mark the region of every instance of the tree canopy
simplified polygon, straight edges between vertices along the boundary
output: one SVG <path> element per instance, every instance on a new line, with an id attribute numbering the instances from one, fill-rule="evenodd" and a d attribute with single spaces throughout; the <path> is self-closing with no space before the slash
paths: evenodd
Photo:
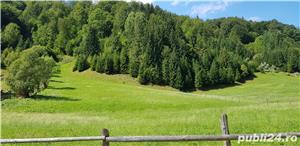
<path id="1" fill-rule="evenodd" d="M 55 63 L 53 59 L 45 55 L 47 54 L 44 47 L 38 46 L 34 46 L 31 48 L 26 50 L 19 54 L 19 56 L 16 60 L 12 62 L 8 68 L 8 72 L 6 75 L 5 80 L 6 78 L 6 83 L 10 86 L 11 90 L 15 92 L 17 96 L 24 97 L 28 97 L 35 94 L 41 90 L 47 87 L 48 85 L 49 80 L 52 74 L 52 70 L 55 65 Z"/>
<path id="2" fill-rule="evenodd" d="M 155 84 L 168 85 L 181 90 L 187 90 L 212 86 L 219 84 L 232 84 L 237 81 L 245 80 L 256 71 L 260 71 L 258 66 L 272 66 L 279 71 L 292 72 L 300 72 L 300 30 L 294 26 L 281 23 L 276 20 L 255 22 L 236 17 L 213 19 L 205 21 L 198 18 L 191 18 L 187 16 L 179 16 L 161 9 L 157 6 L 135 2 L 106 1 L 95 4 L 86 1 L 84 2 L 2 2 L 2 23 L 1 27 L 3 39 L 2 51 L 9 50 L 2 54 L 5 60 L 3 66 L 13 66 L 9 68 L 14 68 L 18 65 L 10 60 L 16 52 L 37 45 L 43 46 L 55 55 L 70 55 L 76 58 L 74 70 L 83 71 L 89 68 L 97 72 L 111 74 L 124 73 L 136 77 L 141 84 Z"/>

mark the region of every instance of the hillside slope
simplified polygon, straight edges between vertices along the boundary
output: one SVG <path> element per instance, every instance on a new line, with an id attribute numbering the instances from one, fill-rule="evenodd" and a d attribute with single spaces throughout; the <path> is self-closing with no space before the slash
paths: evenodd
<path id="1" fill-rule="evenodd" d="M 3 138 L 47 137 L 64 136 L 76 136 L 99 135 L 100 130 L 105 127 L 111 131 L 111 135 L 176 135 L 199 134 L 220 134 L 219 117 L 224 112 L 228 113 L 229 119 L 229 124 L 231 133 L 256 133 L 300 131 L 300 113 L 299 78 L 287 76 L 285 73 L 256 74 L 258 77 L 241 85 L 231 87 L 215 89 L 207 91 L 199 91 L 188 93 L 178 91 L 169 87 L 153 86 L 142 86 L 134 79 L 126 75 L 107 75 L 89 71 L 81 73 L 71 71 L 74 63 L 69 63 L 61 65 L 61 73 L 54 76 L 48 88 L 35 97 L 37 99 L 7 99 L 2 102 L 2 129 L 1 133 Z M 192 142 L 188 143 L 165 143 L 157 145 L 202 145 L 221 145 L 217 142 Z M 82 142 L 75 145 L 98 145 L 100 142 Z M 290 144 L 297 146 L 300 142 Z M 65 145 L 67 144 L 52 144 L 55 145 Z M 74 143 L 66 143 L 70 145 L 74 145 Z"/>

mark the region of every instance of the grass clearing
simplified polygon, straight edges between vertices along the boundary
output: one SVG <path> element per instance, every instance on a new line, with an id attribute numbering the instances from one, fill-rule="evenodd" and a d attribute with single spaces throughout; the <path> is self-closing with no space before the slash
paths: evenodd
<path id="1" fill-rule="evenodd" d="M 229 124 L 230 133 L 248 133 L 300 131 L 300 82 L 299 77 L 294 77 L 288 76 L 284 73 L 268 73 L 264 74 L 260 73 L 256 74 L 257 78 L 240 85 L 224 88 L 186 93 L 181 92 L 166 86 L 146 85 L 148 86 L 139 85 L 137 81 L 127 75 L 107 75 L 89 71 L 81 73 L 71 71 L 73 64 L 69 63 L 61 65 L 61 73 L 53 77 L 50 83 L 49 88 L 40 93 L 35 99 L 8 99 L 1 101 L 2 107 L 2 129 L 1 133 L 3 138 L 49 137 L 64 136 L 78 136 L 99 135 L 101 128 L 109 128 L 111 135 L 117 136 L 124 135 L 182 135 L 205 134 L 221 134 L 219 120 L 221 113 L 228 112 Z M 189 142 L 187 143 L 113 143 L 111 145 L 221 145 L 223 142 Z M 76 143 L 64 143 L 44 144 L 47 145 L 99 145 L 99 142 L 80 142 Z M 255 143 L 253 144 L 245 143 L 242 145 L 273 145 L 268 143 Z M 297 143 L 287 143 L 287 145 L 300 145 L 299 139 Z"/>

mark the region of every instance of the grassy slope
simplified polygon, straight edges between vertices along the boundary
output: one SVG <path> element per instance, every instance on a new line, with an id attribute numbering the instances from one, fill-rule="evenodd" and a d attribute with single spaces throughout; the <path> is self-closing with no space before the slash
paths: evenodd
<path id="1" fill-rule="evenodd" d="M 99 135 L 100 129 L 105 127 L 109 129 L 112 135 L 174 135 L 197 134 L 220 134 L 219 118 L 222 112 L 228 113 L 229 119 L 229 124 L 231 133 L 248 133 L 300 131 L 300 111 L 299 78 L 286 76 L 284 73 L 264 74 L 257 74 L 257 78 L 244 84 L 228 88 L 205 91 L 198 91 L 191 93 L 186 93 L 180 92 L 168 87 L 152 86 L 141 86 L 134 79 L 124 75 L 106 75 L 88 71 L 81 73 L 71 72 L 72 67 L 72 63 L 62 65 L 61 74 L 52 78 L 49 88 L 41 93 L 38 99 L 10 99 L 2 101 L 2 137 L 7 138 L 70 136 Z M 201 142 L 199 143 L 191 142 L 189 143 L 161 143 L 157 145 L 192 144 L 215 145 L 222 144 L 219 142 Z M 76 145 L 83 144 L 99 145 L 99 142 L 91 142 L 87 143 L 77 143 Z M 292 145 L 298 145 L 294 143 L 289 143 Z M 69 143 L 69 145 L 74 145 L 74 143 Z"/>

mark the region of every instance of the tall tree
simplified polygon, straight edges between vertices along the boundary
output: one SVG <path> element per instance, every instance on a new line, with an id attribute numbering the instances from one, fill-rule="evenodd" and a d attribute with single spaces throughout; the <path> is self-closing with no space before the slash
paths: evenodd
<path id="1" fill-rule="evenodd" d="M 2 34 L 2 38 L 3 46 L 4 48 L 9 47 L 16 47 L 17 44 L 19 39 L 21 39 L 20 27 L 16 24 L 14 23 L 9 23 L 4 29 L 4 30 Z"/>

